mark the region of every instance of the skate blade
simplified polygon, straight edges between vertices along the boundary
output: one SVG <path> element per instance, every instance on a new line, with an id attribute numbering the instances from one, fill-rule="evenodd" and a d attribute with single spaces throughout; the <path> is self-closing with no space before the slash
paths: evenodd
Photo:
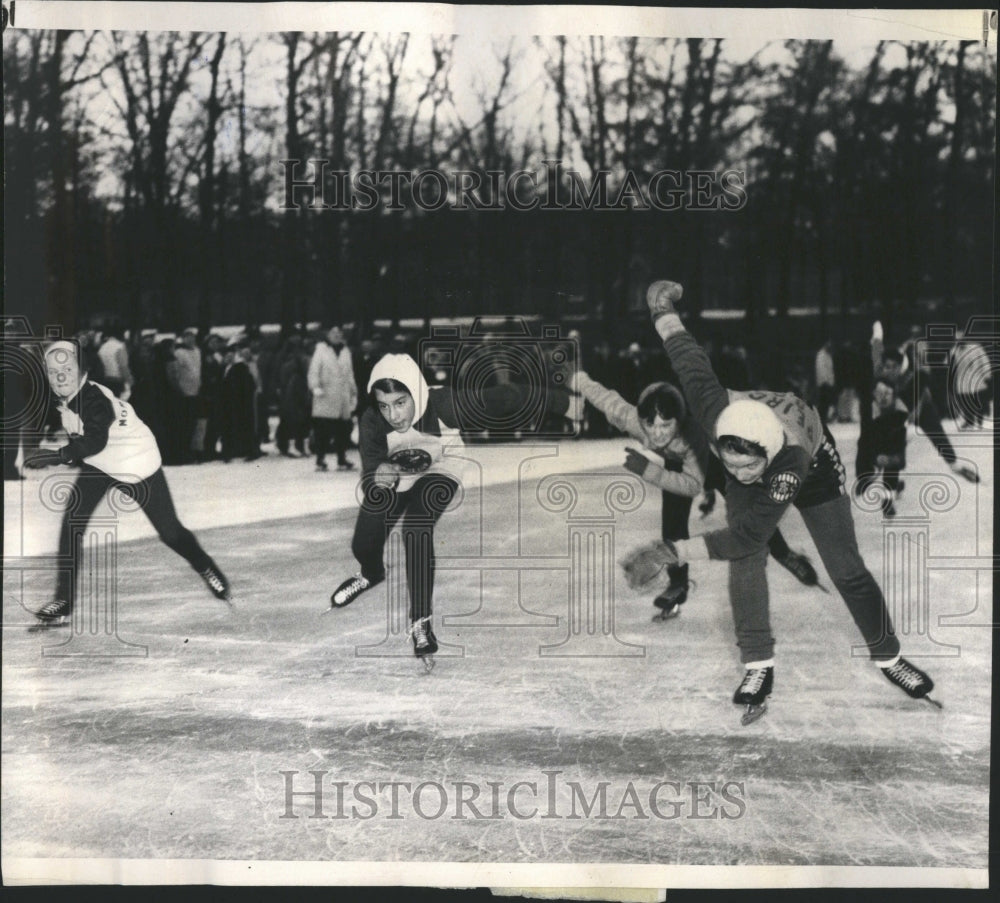
<path id="1" fill-rule="evenodd" d="M 943 704 L 929 696 L 930 695 L 926 695 L 922 698 L 927 702 L 941 711 L 943 708 Z"/>
<path id="2" fill-rule="evenodd" d="M 31 625 L 27 628 L 27 632 L 31 633 L 42 632 L 66 627 L 70 626 L 70 620 L 68 618 L 55 622 L 41 622 Z"/>
<path id="3" fill-rule="evenodd" d="M 652 616 L 652 622 L 662 622 L 671 620 L 679 616 L 680 612 L 679 607 L 669 611 L 661 610 Z"/>
<path id="4" fill-rule="evenodd" d="M 741 718 L 741 725 L 746 726 L 753 723 L 762 717 L 767 712 L 767 703 L 764 702 L 759 705 L 747 704 L 746 710 Z"/>
<path id="5" fill-rule="evenodd" d="M 429 654 L 424 656 L 419 656 L 422 667 L 422 674 L 430 674 L 434 669 L 436 663 L 433 654 Z"/>
<path id="6" fill-rule="evenodd" d="M 829 589 L 821 583 L 817 582 L 816 587 L 829 596 L 831 594 Z"/>

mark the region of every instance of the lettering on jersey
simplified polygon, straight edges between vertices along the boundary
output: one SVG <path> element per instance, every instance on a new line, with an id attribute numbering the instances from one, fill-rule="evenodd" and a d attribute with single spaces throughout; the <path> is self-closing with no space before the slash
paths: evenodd
<path id="1" fill-rule="evenodd" d="M 799 477 L 791 472 L 782 472 L 771 477 L 768 483 L 768 495 L 774 502 L 783 503 L 790 501 L 797 493 L 801 484 Z"/>
<path id="2" fill-rule="evenodd" d="M 126 427 L 128 418 L 128 409 L 126 405 L 119 400 L 118 403 L 119 408 L 118 421 L 118 425 L 121 427 Z"/>

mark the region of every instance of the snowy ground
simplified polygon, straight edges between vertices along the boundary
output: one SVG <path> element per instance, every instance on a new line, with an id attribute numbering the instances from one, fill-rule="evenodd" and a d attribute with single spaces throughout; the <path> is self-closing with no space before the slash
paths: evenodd
<path id="1" fill-rule="evenodd" d="M 979 487 L 953 479 L 925 439 L 911 437 L 909 469 L 896 520 L 856 510 L 860 546 L 894 609 L 904 651 L 934 676 L 944 711 L 907 699 L 851 648 L 859 639 L 838 596 L 805 589 L 771 563 L 772 617 L 778 642 L 775 690 L 767 717 L 745 728 L 729 698 L 740 676 L 722 564 L 692 567 L 697 586 L 678 620 L 652 624 L 650 599 L 603 581 L 601 563 L 657 533 L 660 501 L 651 493 L 641 505 L 635 483 L 620 467 L 624 441 L 474 447 L 464 498 L 438 527 L 435 623 L 443 647 L 432 675 L 421 675 L 403 631 L 397 580 L 391 579 L 346 609 L 323 615 L 331 589 L 355 568 L 349 551 L 356 477 L 273 456 L 249 463 L 168 469 L 179 514 L 234 581 L 236 614 L 209 596 L 196 576 L 155 539 L 141 514 L 117 518 L 117 639 L 103 626 L 29 635 L 30 610 L 50 597 L 57 514 L 39 500 L 55 468 L 5 486 L 2 799 L 4 878 L 31 859 L 274 860 L 337 863 L 323 880 L 343 881 L 356 861 L 630 865 L 630 883 L 677 887 L 674 866 L 815 866 L 806 883 L 838 882 L 836 867 L 883 866 L 932 869 L 940 882 L 984 882 L 988 851 L 993 472 L 986 436 L 955 434 L 984 477 Z M 792 546 L 818 558 L 795 511 L 781 525 Z M 365 874 L 374 882 L 406 883 L 415 874 L 387 864 Z M 856 426 L 833 427 L 852 475 Z M 686 887 L 733 881 L 717 868 L 686 877 Z M 722 505 L 707 521 L 692 518 L 693 533 L 722 524 Z M 507 883 L 489 870 L 466 884 Z M 324 796 L 318 812 L 310 795 L 318 779 Z M 592 562 L 582 579 L 573 565 Z"/>

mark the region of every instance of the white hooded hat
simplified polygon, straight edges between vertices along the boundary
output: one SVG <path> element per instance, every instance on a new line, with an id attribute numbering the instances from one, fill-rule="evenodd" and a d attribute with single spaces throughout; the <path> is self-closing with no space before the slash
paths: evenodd
<path id="1" fill-rule="evenodd" d="M 428 385 L 416 361 L 408 354 L 389 354 L 383 356 L 373 367 L 366 390 L 370 393 L 375 382 L 382 379 L 393 379 L 405 385 L 414 399 L 416 410 L 414 420 L 419 420 L 425 412 L 428 401 Z"/>
<path id="2" fill-rule="evenodd" d="M 724 436 L 736 436 L 760 446 L 764 451 L 769 465 L 783 447 L 785 438 L 782 424 L 772 409 L 762 402 L 746 399 L 741 399 L 731 403 L 725 408 L 717 421 L 715 429 L 717 440 Z"/>

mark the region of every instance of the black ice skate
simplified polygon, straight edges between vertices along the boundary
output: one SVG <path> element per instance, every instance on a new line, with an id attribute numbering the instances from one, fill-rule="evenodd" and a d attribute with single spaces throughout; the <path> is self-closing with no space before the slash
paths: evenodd
<path id="1" fill-rule="evenodd" d="M 891 682 L 900 688 L 912 698 L 917 699 L 923 699 L 940 709 L 943 708 L 942 704 L 927 695 L 934 689 L 934 683 L 928 675 L 915 667 L 904 658 L 899 657 L 895 664 L 880 669 Z"/>
<path id="2" fill-rule="evenodd" d="M 817 587 L 829 595 L 829 590 L 819 582 L 818 576 L 809 558 L 802 554 L 789 550 L 783 555 L 774 557 L 775 561 L 789 571 L 799 582 L 808 587 Z"/>
<path id="3" fill-rule="evenodd" d="M 200 575 L 209 589 L 216 598 L 226 602 L 230 607 L 234 607 L 231 601 L 231 591 L 229 583 L 224 574 L 220 571 L 216 565 L 213 564 L 200 573 Z"/>
<path id="4" fill-rule="evenodd" d="M 438 649 L 438 644 L 430 622 L 430 616 L 415 620 L 411 625 L 410 632 L 414 647 L 414 653 L 421 661 L 427 674 L 432 671 L 435 663 L 434 656 Z"/>
<path id="5" fill-rule="evenodd" d="M 678 567 L 669 568 L 670 582 L 667 588 L 658 596 L 654 600 L 654 604 L 659 611 L 653 616 L 653 621 L 666 621 L 677 617 L 680 613 L 680 607 L 685 603 L 691 583 L 688 579 L 688 564 Z"/>
<path id="6" fill-rule="evenodd" d="M 37 622 L 28 628 L 28 632 L 38 632 L 70 625 L 72 606 L 68 601 L 56 599 L 44 604 L 35 614 Z"/>
<path id="7" fill-rule="evenodd" d="M 771 692 L 773 684 L 773 666 L 762 668 L 748 668 L 743 680 L 733 696 L 733 703 L 739 705 L 746 705 L 746 710 L 741 718 L 741 722 L 744 726 L 752 723 L 764 715 L 767 710 L 767 698 Z"/>
<path id="8" fill-rule="evenodd" d="M 363 593 L 381 581 L 372 581 L 366 578 L 359 573 L 352 577 L 342 582 L 330 597 L 330 608 L 338 608 L 347 606 Z"/>
<path id="9" fill-rule="evenodd" d="M 354 463 L 348 460 L 338 462 L 337 467 L 338 471 L 348 471 L 353 470 L 355 466 Z"/>

